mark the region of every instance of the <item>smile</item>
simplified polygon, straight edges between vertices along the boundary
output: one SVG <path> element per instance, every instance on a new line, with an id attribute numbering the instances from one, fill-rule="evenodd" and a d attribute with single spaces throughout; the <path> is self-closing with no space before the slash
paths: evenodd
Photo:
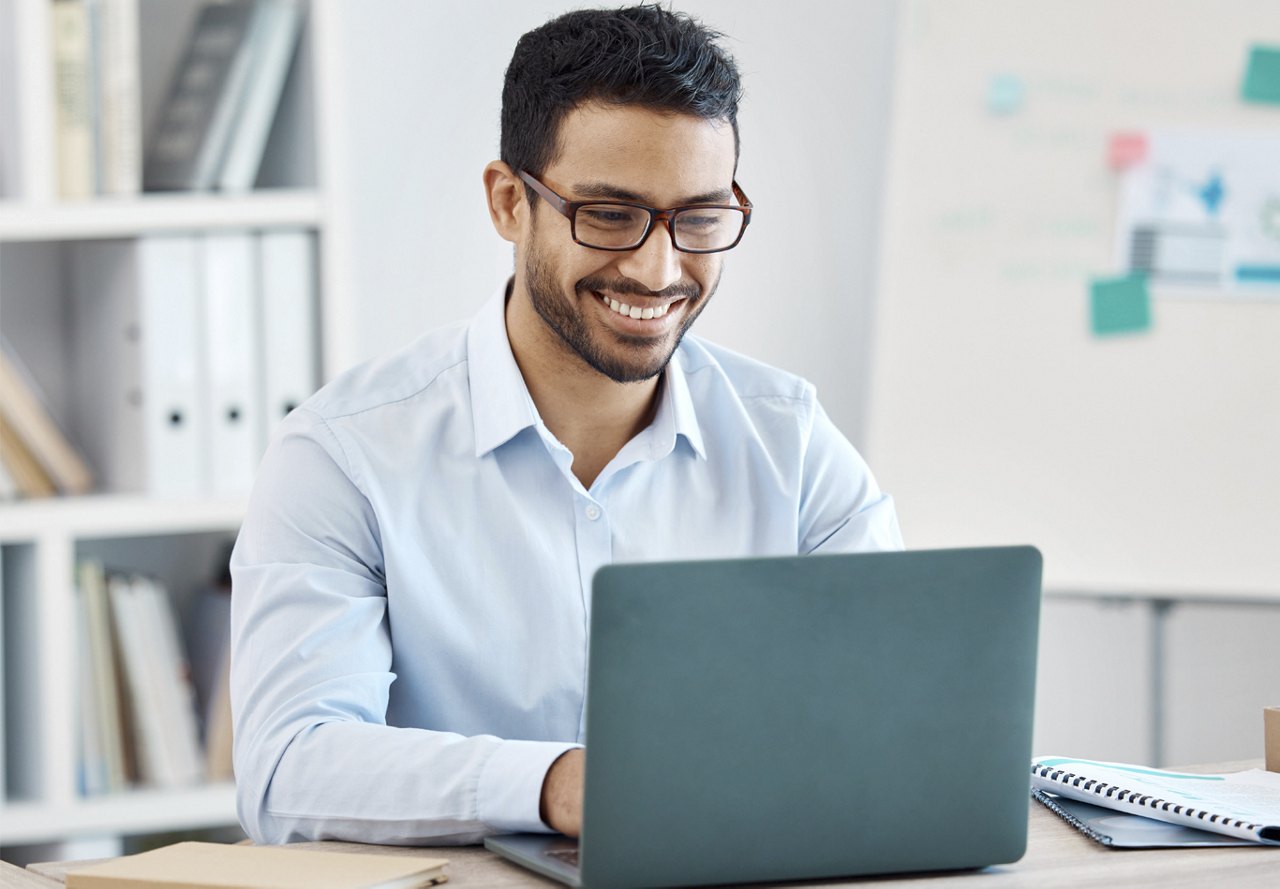
<path id="1" fill-rule="evenodd" d="M 600 295 L 601 302 L 616 313 L 637 320 L 648 320 L 663 317 L 669 310 L 672 303 L 666 303 L 656 308 L 642 308 L 626 304 L 602 295 Z"/>

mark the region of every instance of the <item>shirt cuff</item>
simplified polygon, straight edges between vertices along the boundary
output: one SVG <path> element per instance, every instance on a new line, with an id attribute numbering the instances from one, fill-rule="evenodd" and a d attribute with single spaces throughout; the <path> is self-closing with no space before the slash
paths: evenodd
<path id="1" fill-rule="evenodd" d="M 571 743 L 510 740 L 501 742 L 485 764 L 481 773 L 477 793 L 478 818 L 494 830 L 506 832 L 554 832 L 540 818 L 541 791 L 547 771 L 556 760 L 567 751 L 583 746 Z"/>

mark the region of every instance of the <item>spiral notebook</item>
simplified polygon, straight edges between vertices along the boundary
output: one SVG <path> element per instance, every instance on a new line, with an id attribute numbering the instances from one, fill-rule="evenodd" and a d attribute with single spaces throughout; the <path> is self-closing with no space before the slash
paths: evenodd
<path id="1" fill-rule="evenodd" d="M 1097 843 L 1113 849 L 1136 849 L 1235 846 L 1254 846 L 1257 842 L 1170 823 L 1143 816 L 1134 815 L 1034 789 L 1032 797 L 1066 822 Z"/>
<path id="2" fill-rule="evenodd" d="M 1280 774 L 1258 770 L 1213 774 L 1191 774 L 1147 768 L 1137 765 L 1051 756 L 1033 758 L 1031 768 L 1033 789 L 1121 812 L 1263 844 L 1280 845 Z"/>

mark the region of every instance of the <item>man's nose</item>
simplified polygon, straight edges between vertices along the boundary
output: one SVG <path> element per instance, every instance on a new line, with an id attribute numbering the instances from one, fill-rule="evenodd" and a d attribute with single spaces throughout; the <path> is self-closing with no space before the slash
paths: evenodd
<path id="1" fill-rule="evenodd" d="M 619 263 L 619 270 L 625 275 L 655 292 L 662 290 L 679 280 L 682 274 L 680 252 L 674 249 L 671 233 L 665 220 L 655 220 L 654 225 L 643 244 L 626 254 L 624 259 Z"/>

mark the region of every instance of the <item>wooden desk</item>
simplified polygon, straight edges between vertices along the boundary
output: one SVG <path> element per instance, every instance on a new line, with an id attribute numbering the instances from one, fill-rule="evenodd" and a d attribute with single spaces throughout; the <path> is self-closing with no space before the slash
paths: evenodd
<path id="1" fill-rule="evenodd" d="M 1280 884 L 1280 847 L 1236 847 L 1153 850 L 1111 850 L 1091 841 L 1034 801 L 1030 810 L 1028 849 L 1022 861 L 975 872 L 785 884 L 800 889 L 817 889 L 821 887 L 885 885 L 896 889 L 954 887 L 974 889 L 1075 889 L 1079 887 L 1156 886 L 1171 888 L 1229 885 L 1236 889 L 1271 889 Z M 296 844 L 300 848 L 448 858 L 449 887 L 497 887 L 503 889 L 561 886 L 497 857 L 481 847 L 405 848 L 330 842 Z M 55 889 L 69 871 L 82 862 L 30 865 L 30 872 L 0 872 L 0 889 Z M 1259 763 L 1232 763 L 1198 769 L 1207 772 L 1257 767 Z"/>

